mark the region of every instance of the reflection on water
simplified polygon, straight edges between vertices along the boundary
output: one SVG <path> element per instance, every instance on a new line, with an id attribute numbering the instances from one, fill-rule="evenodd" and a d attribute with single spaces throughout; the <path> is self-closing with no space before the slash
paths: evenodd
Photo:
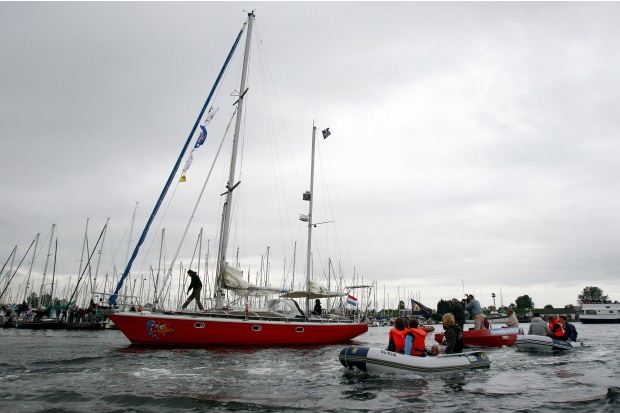
<path id="1" fill-rule="evenodd" d="M 68 332 L 54 331 L 0 330 L 0 374 L 3 379 L 0 389 L 0 411 L 20 412 L 45 411 L 111 412 L 116 411 L 154 412 L 201 411 L 363 411 L 367 412 L 454 411 L 494 412 L 499 411 L 620 411 L 620 362 L 618 358 L 620 326 L 584 326 L 577 324 L 580 335 L 588 346 L 570 354 L 540 355 L 518 352 L 511 348 L 488 350 L 493 365 L 488 369 L 437 376 L 420 377 L 413 374 L 375 376 L 342 368 L 337 357 L 343 345 L 252 349 L 208 348 L 160 349 L 131 346 L 119 331 Z M 387 328 L 371 328 L 368 333 L 358 339 L 356 344 L 386 347 Z"/>

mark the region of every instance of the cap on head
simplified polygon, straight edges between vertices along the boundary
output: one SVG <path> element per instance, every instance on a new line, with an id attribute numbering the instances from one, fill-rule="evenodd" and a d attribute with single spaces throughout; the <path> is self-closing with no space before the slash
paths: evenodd
<path id="1" fill-rule="evenodd" d="M 190 269 L 190 270 L 187 271 L 187 274 L 191 276 L 191 275 L 195 275 L 198 274 L 194 271 Z"/>

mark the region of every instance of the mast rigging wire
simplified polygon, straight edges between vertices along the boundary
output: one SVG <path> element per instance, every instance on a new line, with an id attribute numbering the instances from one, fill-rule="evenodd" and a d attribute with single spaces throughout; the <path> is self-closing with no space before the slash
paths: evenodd
<path id="1" fill-rule="evenodd" d="M 202 199 L 206 186 L 210 179 L 214 167 L 219 157 L 223 145 L 230 129 L 231 124 L 237 113 L 236 107 L 235 108 L 228 123 L 219 145 L 212 163 L 196 201 L 181 238 L 172 260 L 170 264 L 164 280 L 164 287 L 172 276 L 172 272 L 184 241 L 194 217 L 197 209 Z"/>

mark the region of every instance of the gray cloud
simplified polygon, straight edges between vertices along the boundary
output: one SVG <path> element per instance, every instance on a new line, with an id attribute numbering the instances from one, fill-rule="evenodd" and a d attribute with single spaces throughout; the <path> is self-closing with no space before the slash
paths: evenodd
<path id="1" fill-rule="evenodd" d="M 242 182 L 232 246 L 239 246 L 242 263 L 256 269 L 267 245 L 271 245 L 275 279 L 279 279 L 284 256 L 290 264 L 294 240 L 298 242 L 297 278 L 303 273 L 304 229 L 296 215 L 306 209 L 300 193 L 307 189 L 311 120 L 317 117 L 320 127 L 330 126 L 334 135 L 320 143 L 316 193 L 317 217 L 337 221 L 318 228 L 315 234 L 315 276 L 320 277 L 328 256 L 341 261 L 349 281 L 354 264 L 365 280 L 376 280 L 396 296 L 396 289 L 417 292 L 429 303 L 462 293 L 462 283 L 490 305 L 490 292 L 502 289 L 506 303 L 526 292 L 540 305 L 572 303 L 583 286 L 594 283 L 619 300 L 618 246 L 618 131 L 618 5 L 611 3 L 295 3 L 0 4 L 0 97 L 0 260 L 18 243 L 22 251 L 37 231 L 44 237 L 52 222 L 58 223 L 62 255 L 58 271 L 65 276 L 77 272 L 85 216 L 91 217 L 91 238 L 96 236 L 107 216 L 113 217 L 103 261 L 110 272 L 115 249 L 119 268 L 127 251 L 122 239 L 136 201 L 141 202 L 136 233 L 144 221 L 243 20 L 242 8 L 257 7 L 257 27 L 244 136 Z M 222 111 L 214 123 L 207 143 L 197 154 L 186 184 L 180 186 L 162 225 L 167 229 L 167 256 L 172 254 L 223 131 L 238 79 L 239 55 L 217 98 Z M 181 255 L 188 263 L 200 225 L 208 238 L 215 239 L 227 161 L 224 153 Z M 153 262 L 157 247 L 138 258 L 137 265 Z M 40 274 L 43 262 L 40 254 L 35 268 Z"/>

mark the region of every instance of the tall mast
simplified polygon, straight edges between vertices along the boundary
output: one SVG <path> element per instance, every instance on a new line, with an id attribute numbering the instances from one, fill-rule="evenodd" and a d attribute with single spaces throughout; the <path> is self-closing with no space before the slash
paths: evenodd
<path id="1" fill-rule="evenodd" d="M 131 245 L 135 220 L 136 213 L 138 205 L 138 202 L 136 202 L 130 223 L 130 229 L 128 238 L 127 243 L 127 249 L 125 258 L 125 262 L 127 262 L 128 261 Z"/>
<path id="2" fill-rule="evenodd" d="M 331 258 L 328 258 L 328 283 L 327 287 L 328 291 L 331 291 L 331 269 L 332 263 Z M 329 312 L 330 308 L 331 301 L 329 297 L 327 299 L 327 308 Z"/>
<path id="3" fill-rule="evenodd" d="M 34 262 L 40 234 L 38 232 L 35 238 L 35 243 L 30 265 L 27 277 L 24 294 L 24 302 L 28 302 L 26 300 L 29 287 L 30 278 L 32 269 Z"/>
<path id="4" fill-rule="evenodd" d="M 1 270 L 0 268 L 0 280 L 2 280 L 2 272 L 3 274 L 5 268 L 9 261 L 11 261 L 11 267 L 6 274 L 7 279 L 12 270 L 13 263 L 14 257 L 16 253 L 17 248 L 17 244 L 13 249 L 11 253 L 5 262 L 2 268 Z"/>
<path id="5" fill-rule="evenodd" d="M 154 285 L 154 290 L 153 301 L 155 305 L 156 307 L 158 303 L 158 298 L 157 296 L 159 280 L 160 273 L 161 267 L 162 255 L 164 243 L 165 232 L 165 228 L 163 228 L 162 231 L 161 235 L 160 248 L 159 254 L 158 265 L 155 282 Z"/>
<path id="6" fill-rule="evenodd" d="M 309 313 L 310 309 L 310 301 L 309 297 L 311 272 L 311 252 L 312 230 L 313 195 L 314 175 L 315 144 L 316 138 L 316 126 L 313 121 L 312 136 L 311 165 L 310 187 L 308 199 L 309 203 L 308 222 L 308 232 L 307 251 L 306 274 L 306 289 L 308 294 L 306 294 L 306 312 Z"/>
<path id="7" fill-rule="evenodd" d="M 105 241 L 105 237 L 107 232 L 107 226 L 108 228 L 110 218 L 108 217 L 107 216 L 105 226 L 106 230 L 103 235 L 101 245 L 98 252 L 98 257 L 96 266 L 94 279 L 93 286 L 93 290 L 97 290 L 97 280 L 100 263 L 102 252 L 103 246 Z M 92 291 L 91 294 L 92 296 Z"/>
<path id="8" fill-rule="evenodd" d="M 54 301 L 53 300 L 54 287 L 55 277 L 56 268 L 57 256 L 58 238 L 56 238 L 55 243 L 54 258 L 53 265 L 52 278 L 52 282 L 50 294 L 50 305 L 53 305 Z"/>
<path id="9" fill-rule="evenodd" d="M 116 303 L 119 293 L 123 286 L 125 280 L 129 274 L 134 261 L 139 251 L 141 246 L 145 240 L 151 225 L 164 199 L 181 162 L 181 161 L 204 114 L 230 61 L 245 28 L 242 28 L 238 34 L 216 79 L 206 100 L 203 105 L 175 163 L 150 215 L 144 228 L 122 274 L 113 294 L 109 297 L 108 302 L 113 305 Z"/>
<path id="10" fill-rule="evenodd" d="M 41 300 L 41 297 L 43 293 L 46 275 L 48 265 L 50 256 L 51 254 L 51 248 L 55 227 L 55 222 L 52 226 L 49 241 L 47 254 L 44 268 L 42 281 L 40 290 L 39 291 L 39 300 Z"/>
<path id="11" fill-rule="evenodd" d="M 294 244 L 293 262 L 292 267 L 292 275 L 291 286 L 290 290 L 293 291 L 294 291 L 295 270 L 296 268 L 296 247 L 297 241 L 295 241 Z"/>
<path id="12" fill-rule="evenodd" d="M 237 114 L 234 133 L 229 175 L 227 186 L 226 199 L 224 206 L 223 217 L 221 227 L 221 240 L 218 260 L 217 264 L 218 268 L 217 273 L 217 289 L 215 293 L 216 303 L 216 308 L 221 308 L 223 304 L 223 279 L 226 263 L 226 255 L 228 243 L 233 190 L 236 185 L 235 180 L 235 174 L 237 153 L 241 124 L 243 117 L 244 97 L 246 93 L 246 82 L 252 31 L 255 15 L 251 11 L 248 15 L 246 40 L 239 93 L 239 98 L 237 104 Z"/>

